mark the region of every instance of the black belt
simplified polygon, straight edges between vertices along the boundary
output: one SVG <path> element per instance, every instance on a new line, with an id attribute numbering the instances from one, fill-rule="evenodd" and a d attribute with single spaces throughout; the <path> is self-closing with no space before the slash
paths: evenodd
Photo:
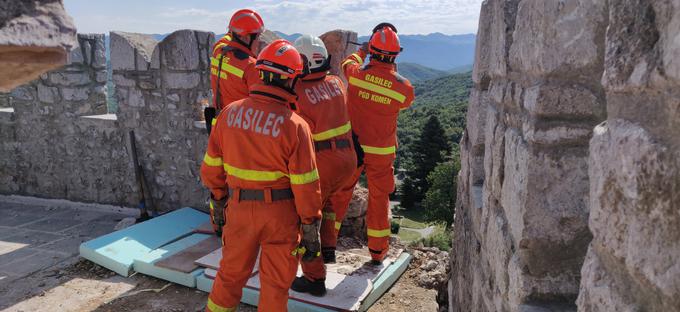
<path id="1" fill-rule="evenodd" d="M 285 200 L 293 199 L 294 197 L 292 190 L 290 188 L 284 189 L 242 189 L 238 190 L 238 194 L 234 194 L 236 190 L 229 188 L 229 197 L 234 198 L 238 201 L 260 201 L 269 202 Z M 268 200 L 267 195 L 270 195 Z M 237 195 L 237 197 L 233 196 Z"/>
<path id="2" fill-rule="evenodd" d="M 314 142 L 314 147 L 317 152 L 330 149 L 333 149 L 334 144 L 336 149 L 341 149 L 350 148 L 351 144 L 350 140 L 344 139 L 338 139 L 334 140 L 333 139 L 329 140 L 321 141 Z"/>

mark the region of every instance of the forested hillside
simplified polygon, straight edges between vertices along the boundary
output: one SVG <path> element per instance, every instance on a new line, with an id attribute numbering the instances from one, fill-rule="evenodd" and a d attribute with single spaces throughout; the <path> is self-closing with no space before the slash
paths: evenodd
<path id="1" fill-rule="evenodd" d="M 455 74 L 427 81 L 414 83 L 416 98 L 411 108 L 402 112 L 399 118 L 398 134 L 400 147 L 397 154 L 399 167 L 407 170 L 412 161 L 412 144 L 419 136 L 424 125 L 428 120 L 430 116 L 437 116 L 444 130 L 447 141 L 452 149 L 458 143 L 464 129 L 469 91 L 472 86 L 471 72 Z"/>
<path id="2" fill-rule="evenodd" d="M 413 83 L 423 81 L 430 80 L 452 74 L 447 72 L 427 67 L 419 64 L 413 63 L 399 63 L 397 68 L 400 74 L 408 79 Z"/>

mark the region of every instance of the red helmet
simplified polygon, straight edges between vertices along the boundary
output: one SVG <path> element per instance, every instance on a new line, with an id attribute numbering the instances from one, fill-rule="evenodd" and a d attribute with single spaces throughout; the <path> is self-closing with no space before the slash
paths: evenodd
<path id="1" fill-rule="evenodd" d="M 399 38 L 396 32 L 390 26 L 385 26 L 380 29 L 376 30 L 371 37 L 369 44 L 369 52 L 372 54 L 379 54 L 391 57 L 398 55 L 402 50 L 400 43 Z"/>
<path id="2" fill-rule="evenodd" d="M 252 10 L 248 9 L 242 9 L 233 14 L 229 24 L 229 31 L 238 35 L 245 36 L 253 34 L 261 34 L 264 30 L 264 23 L 262 19 L 259 14 Z"/>
<path id="3" fill-rule="evenodd" d="M 257 59 L 256 65 L 256 69 L 267 71 L 279 74 L 292 80 L 303 73 L 305 65 L 301 55 L 294 47 L 291 43 L 283 39 L 279 39 L 266 46 L 260 53 Z"/>

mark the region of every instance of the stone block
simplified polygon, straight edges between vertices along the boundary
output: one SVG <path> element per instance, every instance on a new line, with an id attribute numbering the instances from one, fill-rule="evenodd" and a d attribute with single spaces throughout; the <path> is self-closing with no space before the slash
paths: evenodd
<path id="1" fill-rule="evenodd" d="M 536 0 L 526 0 L 519 3 L 514 33 L 521 34 L 513 37 L 513 41 L 510 50 L 510 66 L 528 76 L 539 77 L 552 74 L 562 75 L 562 79 L 569 77 L 582 77 L 586 80 L 591 80 L 599 75 L 603 69 L 602 63 L 604 47 L 603 39 L 607 25 L 607 4 L 601 1 L 583 0 L 549 1 Z"/>
<path id="2" fill-rule="evenodd" d="M 85 85 L 90 83 L 91 81 L 88 73 L 84 71 L 80 72 L 65 72 L 57 71 L 49 73 L 49 82 L 56 85 L 68 87 Z"/>
<path id="3" fill-rule="evenodd" d="M 62 95 L 64 100 L 69 101 L 83 101 L 88 99 L 92 90 L 91 88 L 85 87 L 83 88 L 63 88 L 61 89 Z"/>
<path id="4" fill-rule="evenodd" d="M 332 55 L 331 62 L 331 73 L 344 79 L 344 76 L 340 67 L 342 61 L 347 57 L 356 51 L 356 46 L 346 44 L 349 40 L 354 42 L 358 41 L 358 34 L 352 31 L 338 30 L 323 33 L 320 37 L 324 43 L 328 51 L 329 55 Z"/>
<path id="5" fill-rule="evenodd" d="M 83 56 L 82 50 L 80 46 L 78 46 L 71 50 L 69 55 L 68 62 L 69 64 L 80 63 L 85 63 L 85 60 Z"/>
<path id="6" fill-rule="evenodd" d="M 11 94 L 12 98 L 16 100 L 29 101 L 33 101 L 35 98 L 35 88 L 29 85 L 23 85 L 12 90 Z"/>
<path id="7" fill-rule="evenodd" d="M 137 64 L 142 64 L 142 62 L 150 62 L 152 54 L 158 43 L 151 35 L 121 32 L 111 32 L 111 41 L 110 45 L 111 53 L 111 65 L 113 70 L 133 70 L 137 69 Z"/>
<path id="8" fill-rule="evenodd" d="M 480 20 L 485 22 L 480 23 L 478 33 L 476 47 L 475 60 L 473 68 L 473 81 L 479 86 L 481 91 L 486 91 L 492 78 L 497 78 L 506 76 L 507 72 L 507 55 L 512 38 L 512 33 L 514 29 L 517 12 L 518 0 L 504 1 L 494 0 L 483 2 L 480 16 Z"/>
<path id="9" fill-rule="evenodd" d="M 605 270 L 616 277 L 611 286 L 615 288 L 627 287 L 633 290 L 627 300 L 640 305 L 644 310 L 661 311 L 680 306 L 680 266 L 677 261 L 680 256 L 680 214 L 675 203 L 680 202 L 680 173 L 679 148 L 660 144 L 640 125 L 617 119 L 612 119 L 598 127 L 591 142 L 590 157 L 591 198 L 590 203 L 590 228 L 594 237 L 592 245 L 599 257 L 606 257 Z M 590 280 L 583 283 L 586 293 L 595 281 Z M 579 305 L 590 305 L 594 303 L 581 300 Z M 654 301 L 646 300 L 650 296 L 654 296 Z"/>
<path id="10" fill-rule="evenodd" d="M 598 95 L 585 87 L 574 85 L 569 86 L 559 85 L 540 84 L 527 89 L 522 106 L 529 112 L 536 117 L 558 118 L 573 117 L 597 118 L 602 119 L 605 114 L 605 102 L 604 95 Z"/>
<path id="11" fill-rule="evenodd" d="M 172 73 L 170 72 L 162 75 L 164 87 L 167 89 L 193 89 L 199 86 L 200 81 L 200 77 L 199 73 Z"/>
<path id="12" fill-rule="evenodd" d="M 168 69 L 173 70 L 194 70 L 198 69 L 199 61 L 199 48 L 195 33 L 194 31 L 188 30 L 182 30 L 174 32 L 164 39 L 159 45 L 164 56 L 163 60 Z"/>
<path id="13" fill-rule="evenodd" d="M 99 70 L 101 71 L 97 71 L 95 75 L 95 81 L 99 83 L 106 83 L 108 80 L 108 72 L 104 70 Z"/>
<path id="14" fill-rule="evenodd" d="M 12 1 L 4 3 L 2 9 L 3 13 L 0 25 L 0 92 L 7 92 L 14 88 L 37 78 L 42 73 L 59 67 L 65 64 L 71 50 L 77 45 L 76 36 L 76 30 L 72 18 L 65 12 L 62 1 L 42 0 L 36 1 Z"/>
<path id="15" fill-rule="evenodd" d="M 59 101 L 60 100 L 59 89 L 54 87 L 48 87 L 41 83 L 37 83 L 37 88 L 38 100 L 44 103 L 54 103 Z"/>
<path id="16" fill-rule="evenodd" d="M 115 86 L 122 87 L 132 87 L 136 86 L 136 82 L 135 80 L 126 78 L 124 75 L 120 74 L 113 74 L 112 79 L 113 82 Z"/>

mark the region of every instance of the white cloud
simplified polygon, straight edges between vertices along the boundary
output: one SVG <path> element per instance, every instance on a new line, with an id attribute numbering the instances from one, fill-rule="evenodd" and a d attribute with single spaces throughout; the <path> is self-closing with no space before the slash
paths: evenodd
<path id="1" fill-rule="evenodd" d="M 440 32 L 448 34 L 476 33 L 479 11 L 482 0 L 410 1 L 387 0 L 383 1 L 354 0 L 338 1 L 326 1 L 290 0 L 283 1 L 263 0 L 254 0 L 249 7 L 262 14 L 267 28 L 288 33 L 309 33 L 317 35 L 333 29 L 350 29 L 366 35 L 379 22 L 387 21 L 396 25 L 402 34 L 425 34 L 435 32 Z M 223 31 L 233 10 L 210 10 L 198 8 L 180 9 L 169 8 L 160 12 L 159 17 L 178 24 L 177 28 L 198 27 L 218 32 Z"/>

